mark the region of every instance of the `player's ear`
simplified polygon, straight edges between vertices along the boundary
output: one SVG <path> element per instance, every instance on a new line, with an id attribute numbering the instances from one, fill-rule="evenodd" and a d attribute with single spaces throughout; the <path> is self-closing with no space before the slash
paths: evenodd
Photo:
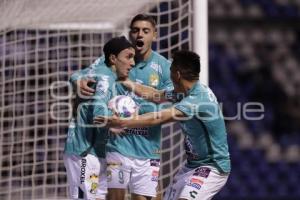
<path id="1" fill-rule="evenodd" d="M 157 41 L 157 30 L 155 28 L 153 35 L 153 41 Z"/>
<path id="2" fill-rule="evenodd" d="M 177 70 L 176 73 L 177 79 L 180 80 L 181 78 L 181 74 L 179 70 Z"/>
<path id="3" fill-rule="evenodd" d="M 111 64 L 111 65 L 115 65 L 116 61 L 116 56 L 114 54 L 110 54 L 109 59 L 109 60 Z"/>

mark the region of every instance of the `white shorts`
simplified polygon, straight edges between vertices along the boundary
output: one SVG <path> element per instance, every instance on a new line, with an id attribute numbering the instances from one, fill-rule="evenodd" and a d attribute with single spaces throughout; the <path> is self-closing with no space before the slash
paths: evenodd
<path id="1" fill-rule="evenodd" d="M 103 158 L 97 158 L 96 156 L 89 154 L 85 157 L 82 157 L 74 155 L 64 154 L 64 163 L 66 168 L 67 174 L 68 184 L 69 182 L 70 195 L 72 199 L 84 199 L 93 200 L 97 198 L 101 199 L 105 199 L 107 192 L 107 187 L 106 168 L 107 170 L 106 160 Z"/>
<path id="2" fill-rule="evenodd" d="M 157 191 L 159 171 L 159 166 L 160 164 L 159 159 L 145 159 L 145 160 L 128 157 L 116 152 L 108 152 L 106 157 L 107 161 L 107 174 L 108 188 L 114 188 L 125 189 L 129 188 L 130 193 L 132 193 L 145 196 L 156 197 Z"/>
<path id="3" fill-rule="evenodd" d="M 203 166 L 193 169 L 184 166 L 178 171 L 169 187 L 168 187 L 164 196 L 164 200 L 176 200 L 180 198 L 191 200 L 209 200 L 220 191 L 227 181 L 229 174 L 221 174 L 214 168 L 210 166 Z"/>

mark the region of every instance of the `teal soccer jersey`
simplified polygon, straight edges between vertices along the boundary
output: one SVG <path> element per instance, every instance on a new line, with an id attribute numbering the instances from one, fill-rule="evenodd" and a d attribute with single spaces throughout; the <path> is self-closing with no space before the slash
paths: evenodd
<path id="1" fill-rule="evenodd" d="M 212 91 L 206 86 L 198 82 L 188 91 L 188 95 L 180 101 L 174 104 L 175 108 L 184 113 L 189 119 L 185 121 L 180 121 L 183 133 L 185 134 L 185 146 L 187 158 L 187 167 L 194 168 L 205 165 L 210 165 L 215 167 L 222 173 L 230 173 L 230 159 L 227 141 L 227 135 L 224 120 L 216 98 Z"/>
<path id="2" fill-rule="evenodd" d="M 93 117 L 97 115 L 108 115 L 112 114 L 108 111 L 107 106 L 108 101 L 111 99 L 114 93 L 114 88 L 116 76 L 114 72 L 108 67 L 103 63 L 99 63 L 93 65 L 87 69 L 81 71 L 82 74 L 76 73 L 77 78 L 83 77 L 87 77 L 94 78 L 97 82 L 93 86 L 96 90 L 95 95 L 89 99 L 80 98 L 77 94 L 74 106 L 73 118 L 69 126 L 67 139 L 65 145 L 65 154 L 73 154 L 83 156 L 88 153 L 89 153 L 101 158 L 105 158 L 106 145 L 108 137 L 108 133 L 107 129 L 103 128 L 95 128 L 93 124 Z"/>
<path id="3" fill-rule="evenodd" d="M 114 152 L 118 152 L 123 155 L 132 157 L 140 159 L 155 159 L 160 158 L 160 148 L 161 128 L 160 124 L 156 126 L 141 128 L 134 128 L 126 129 L 125 135 L 121 136 L 114 136 L 110 137 L 107 147 L 107 151 Z M 159 90 L 168 90 L 174 88 L 170 79 L 170 62 L 165 58 L 152 50 L 152 53 L 148 60 L 138 63 L 130 72 L 129 78 L 134 81 L 145 85 L 153 87 Z M 118 88 L 118 93 L 128 95 L 132 97 L 139 106 L 139 114 L 156 111 L 160 108 L 158 105 L 144 100 L 129 92 L 120 85 Z"/>
<path id="4" fill-rule="evenodd" d="M 118 152 L 126 156 L 143 159 L 155 159 L 160 158 L 160 149 L 161 125 L 144 128 L 136 128 L 126 129 L 125 135 L 119 136 L 110 136 L 107 146 L 107 151 L 114 152 Z M 171 63 L 165 58 L 152 50 L 151 56 L 145 61 L 140 62 L 130 71 L 129 78 L 134 81 L 145 85 L 153 87 L 159 90 L 171 90 L 173 87 L 170 77 L 170 67 Z M 138 97 L 133 93 L 123 88 L 121 85 L 117 84 L 117 91 L 119 95 L 127 95 L 132 97 L 139 106 L 139 114 L 156 111 L 160 108 L 155 104 Z M 82 76 L 88 76 L 88 69 L 72 74 L 71 79 L 71 83 L 77 80 Z M 96 60 L 94 64 L 89 68 L 96 68 L 105 61 L 103 56 Z"/>

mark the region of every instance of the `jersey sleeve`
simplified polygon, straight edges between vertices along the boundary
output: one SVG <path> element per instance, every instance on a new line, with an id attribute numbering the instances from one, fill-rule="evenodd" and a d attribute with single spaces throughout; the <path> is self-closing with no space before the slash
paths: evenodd
<path id="1" fill-rule="evenodd" d="M 184 113 L 186 116 L 191 117 L 195 115 L 196 111 L 197 104 L 195 104 L 195 102 L 193 100 L 194 97 L 192 96 L 187 96 L 187 97 L 178 102 L 174 104 L 174 107 L 178 110 Z"/>
<path id="2" fill-rule="evenodd" d="M 192 94 L 184 98 L 179 102 L 174 105 L 176 109 L 180 110 L 182 112 L 187 116 L 190 117 L 194 117 L 194 116 L 204 121 L 211 121 L 219 118 L 221 115 L 220 109 L 215 97 L 211 90 L 207 90 L 207 91 L 197 94 Z"/>

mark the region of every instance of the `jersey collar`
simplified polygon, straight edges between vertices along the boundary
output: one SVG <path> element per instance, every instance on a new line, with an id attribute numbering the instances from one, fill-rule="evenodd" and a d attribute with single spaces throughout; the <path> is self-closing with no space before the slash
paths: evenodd
<path id="1" fill-rule="evenodd" d="M 198 82 L 195 82 L 193 86 L 192 86 L 190 90 L 187 91 L 187 95 L 189 95 L 193 93 L 200 85 L 201 84 L 200 81 L 196 81 Z"/>
<path id="2" fill-rule="evenodd" d="M 153 50 L 151 50 L 151 53 L 148 59 L 144 61 L 139 62 L 136 66 L 136 67 L 141 69 L 142 68 L 143 68 L 152 60 L 154 55 Z"/>

